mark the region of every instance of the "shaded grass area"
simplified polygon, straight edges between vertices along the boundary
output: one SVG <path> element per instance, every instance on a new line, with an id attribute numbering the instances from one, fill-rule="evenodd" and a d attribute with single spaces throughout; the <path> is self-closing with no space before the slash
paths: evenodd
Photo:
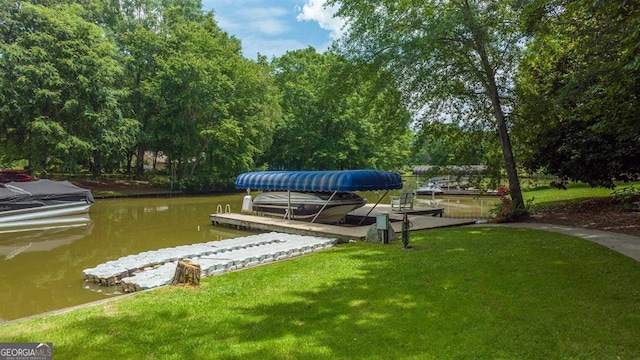
<path id="1" fill-rule="evenodd" d="M 403 250 L 399 241 L 389 245 L 358 243 L 341 245 L 334 249 L 295 259 L 205 279 L 199 288 L 166 288 L 59 315 L 0 325 L 0 341 L 53 341 L 55 358 L 68 359 L 120 358 L 127 359 L 234 359 L 257 358 L 297 359 L 352 358 L 360 359 L 525 358 L 536 359 L 567 358 L 630 359 L 640 357 L 640 264 L 599 245 L 563 235 L 532 230 L 490 227 L 467 227 L 418 232 L 411 235 L 412 250 Z"/>
<path id="2" fill-rule="evenodd" d="M 525 199 L 534 199 L 529 209 L 529 216 L 526 221 L 538 222 L 577 227 L 591 228 L 622 233 L 636 236 L 640 236 L 640 193 L 634 195 L 640 188 L 640 182 L 617 184 L 615 195 L 611 190 L 600 188 L 592 188 L 584 184 L 569 184 L 568 190 L 550 189 L 540 189 L 522 193 Z"/>

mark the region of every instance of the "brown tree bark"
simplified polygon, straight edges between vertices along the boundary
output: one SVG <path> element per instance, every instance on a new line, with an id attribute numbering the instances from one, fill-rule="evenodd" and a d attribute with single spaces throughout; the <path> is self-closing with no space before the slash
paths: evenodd
<path id="1" fill-rule="evenodd" d="M 475 21 L 475 16 L 468 1 L 464 1 L 464 8 L 469 18 L 473 39 L 473 45 L 480 59 L 483 73 L 485 77 L 483 84 L 491 102 L 503 154 L 503 159 L 508 178 L 510 195 L 512 200 L 515 211 L 525 211 L 524 201 L 517 172 L 516 163 L 514 158 L 506 121 L 501 102 L 501 98 L 498 89 L 495 78 L 495 72 L 491 64 L 485 48 L 484 36 L 482 31 L 477 25 Z"/>
<path id="2" fill-rule="evenodd" d="M 199 264 L 194 263 L 189 260 L 179 260 L 174 276 L 171 283 L 173 285 L 182 284 L 195 285 L 193 286 L 199 285 L 201 272 L 201 268 Z"/>
<path id="3" fill-rule="evenodd" d="M 136 164 L 136 178 L 140 179 L 143 178 L 144 174 L 144 155 L 145 153 L 144 146 L 141 142 L 141 144 L 139 144 L 137 149 Z"/>

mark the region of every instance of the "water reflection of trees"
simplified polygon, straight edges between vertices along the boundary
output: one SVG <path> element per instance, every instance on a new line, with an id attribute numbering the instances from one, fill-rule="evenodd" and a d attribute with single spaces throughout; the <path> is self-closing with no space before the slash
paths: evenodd
<path id="1" fill-rule="evenodd" d="M 233 211 L 239 211 L 243 194 L 203 197 L 98 200 L 90 209 L 91 227 L 56 231 L 44 231 L 19 234 L 0 234 L 0 283 L 4 284 L 0 295 L 0 319 L 7 320 L 70 306 L 104 298 L 104 294 L 84 289 L 81 271 L 107 261 L 148 250 L 246 235 L 250 233 L 226 228 L 211 227 L 209 214 L 214 212 L 218 204 L 230 204 Z M 7 259 L 6 255 L 20 246 L 25 248 Z M 35 249 L 39 247 L 38 251 L 26 251 L 29 243 Z"/>

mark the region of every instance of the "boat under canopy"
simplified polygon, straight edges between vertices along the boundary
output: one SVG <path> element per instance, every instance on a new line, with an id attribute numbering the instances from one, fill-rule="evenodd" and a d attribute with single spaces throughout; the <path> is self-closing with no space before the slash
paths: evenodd
<path id="1" fill-rule="evenodd" d="M 340 170 L 336 171 L 271 171 L 243 173 L 236 178 L 236 188 L 244 188 L 262 190 L 273 190 L 307 192 L 331 192 L 335 191 L 342 192 L 367 191 L 401 189 L 403 185 L 401 176 L 395 172 L 376 170 Z"/>
<path id="2" fill-rule="evenodd" d="M 339 192 L 335 193 L 327 192 L 295 192 L 273 191 L 265 191 L 255 197 L 253 201 L 253 210 L 259 213 L 282 217 L 291 213 L 291 218 L 297 220 L 309 221 L 315 218 L 317 222 L 328 223 L 339 223 L 345 218 L 346 214 L 366 204 L 366 199 L 354 193 L 346 192 Z"/>
<path id="3" fill-rule="evenodd" d="M 338 222 L 345 217 L 348 212 L 365 205 L 365 200 L 356 195 L 351 193 L 355 191 L 367 191 L 401 189 L 403 185 L 401 177 L 398 173 L 378 170 L 341 170 L 337 171 L 271 171 L 243 173 L 236 178 L 236 188 L 256 189 L 265 191 L 252 202 L 252 209 L 258 212 L 290 219 L 296 219 L 314 222 Z M 315 206 L 311 212 L 309 207 L 313 202 Z"/>

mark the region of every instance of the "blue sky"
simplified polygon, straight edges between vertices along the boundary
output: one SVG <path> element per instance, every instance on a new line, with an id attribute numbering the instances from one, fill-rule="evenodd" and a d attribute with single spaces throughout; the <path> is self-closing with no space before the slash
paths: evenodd
<path id="1" fill-rule="evenodd" d="M 317 51 L 322 52 L 330 45 L 331 41 L 341 35 L 342 21 L 333 17 L 334 10 L 323 8 L 325 0 L 202 0 L 204 11 L 214 10 L 214 16 L 222 30 L 241 39 L 244 57 L 255 59 L 258 53 L 265 55 L 270 59 L 274 56 L 280 56 L 289 50 L 294 50 L 313 46 Z"/>

